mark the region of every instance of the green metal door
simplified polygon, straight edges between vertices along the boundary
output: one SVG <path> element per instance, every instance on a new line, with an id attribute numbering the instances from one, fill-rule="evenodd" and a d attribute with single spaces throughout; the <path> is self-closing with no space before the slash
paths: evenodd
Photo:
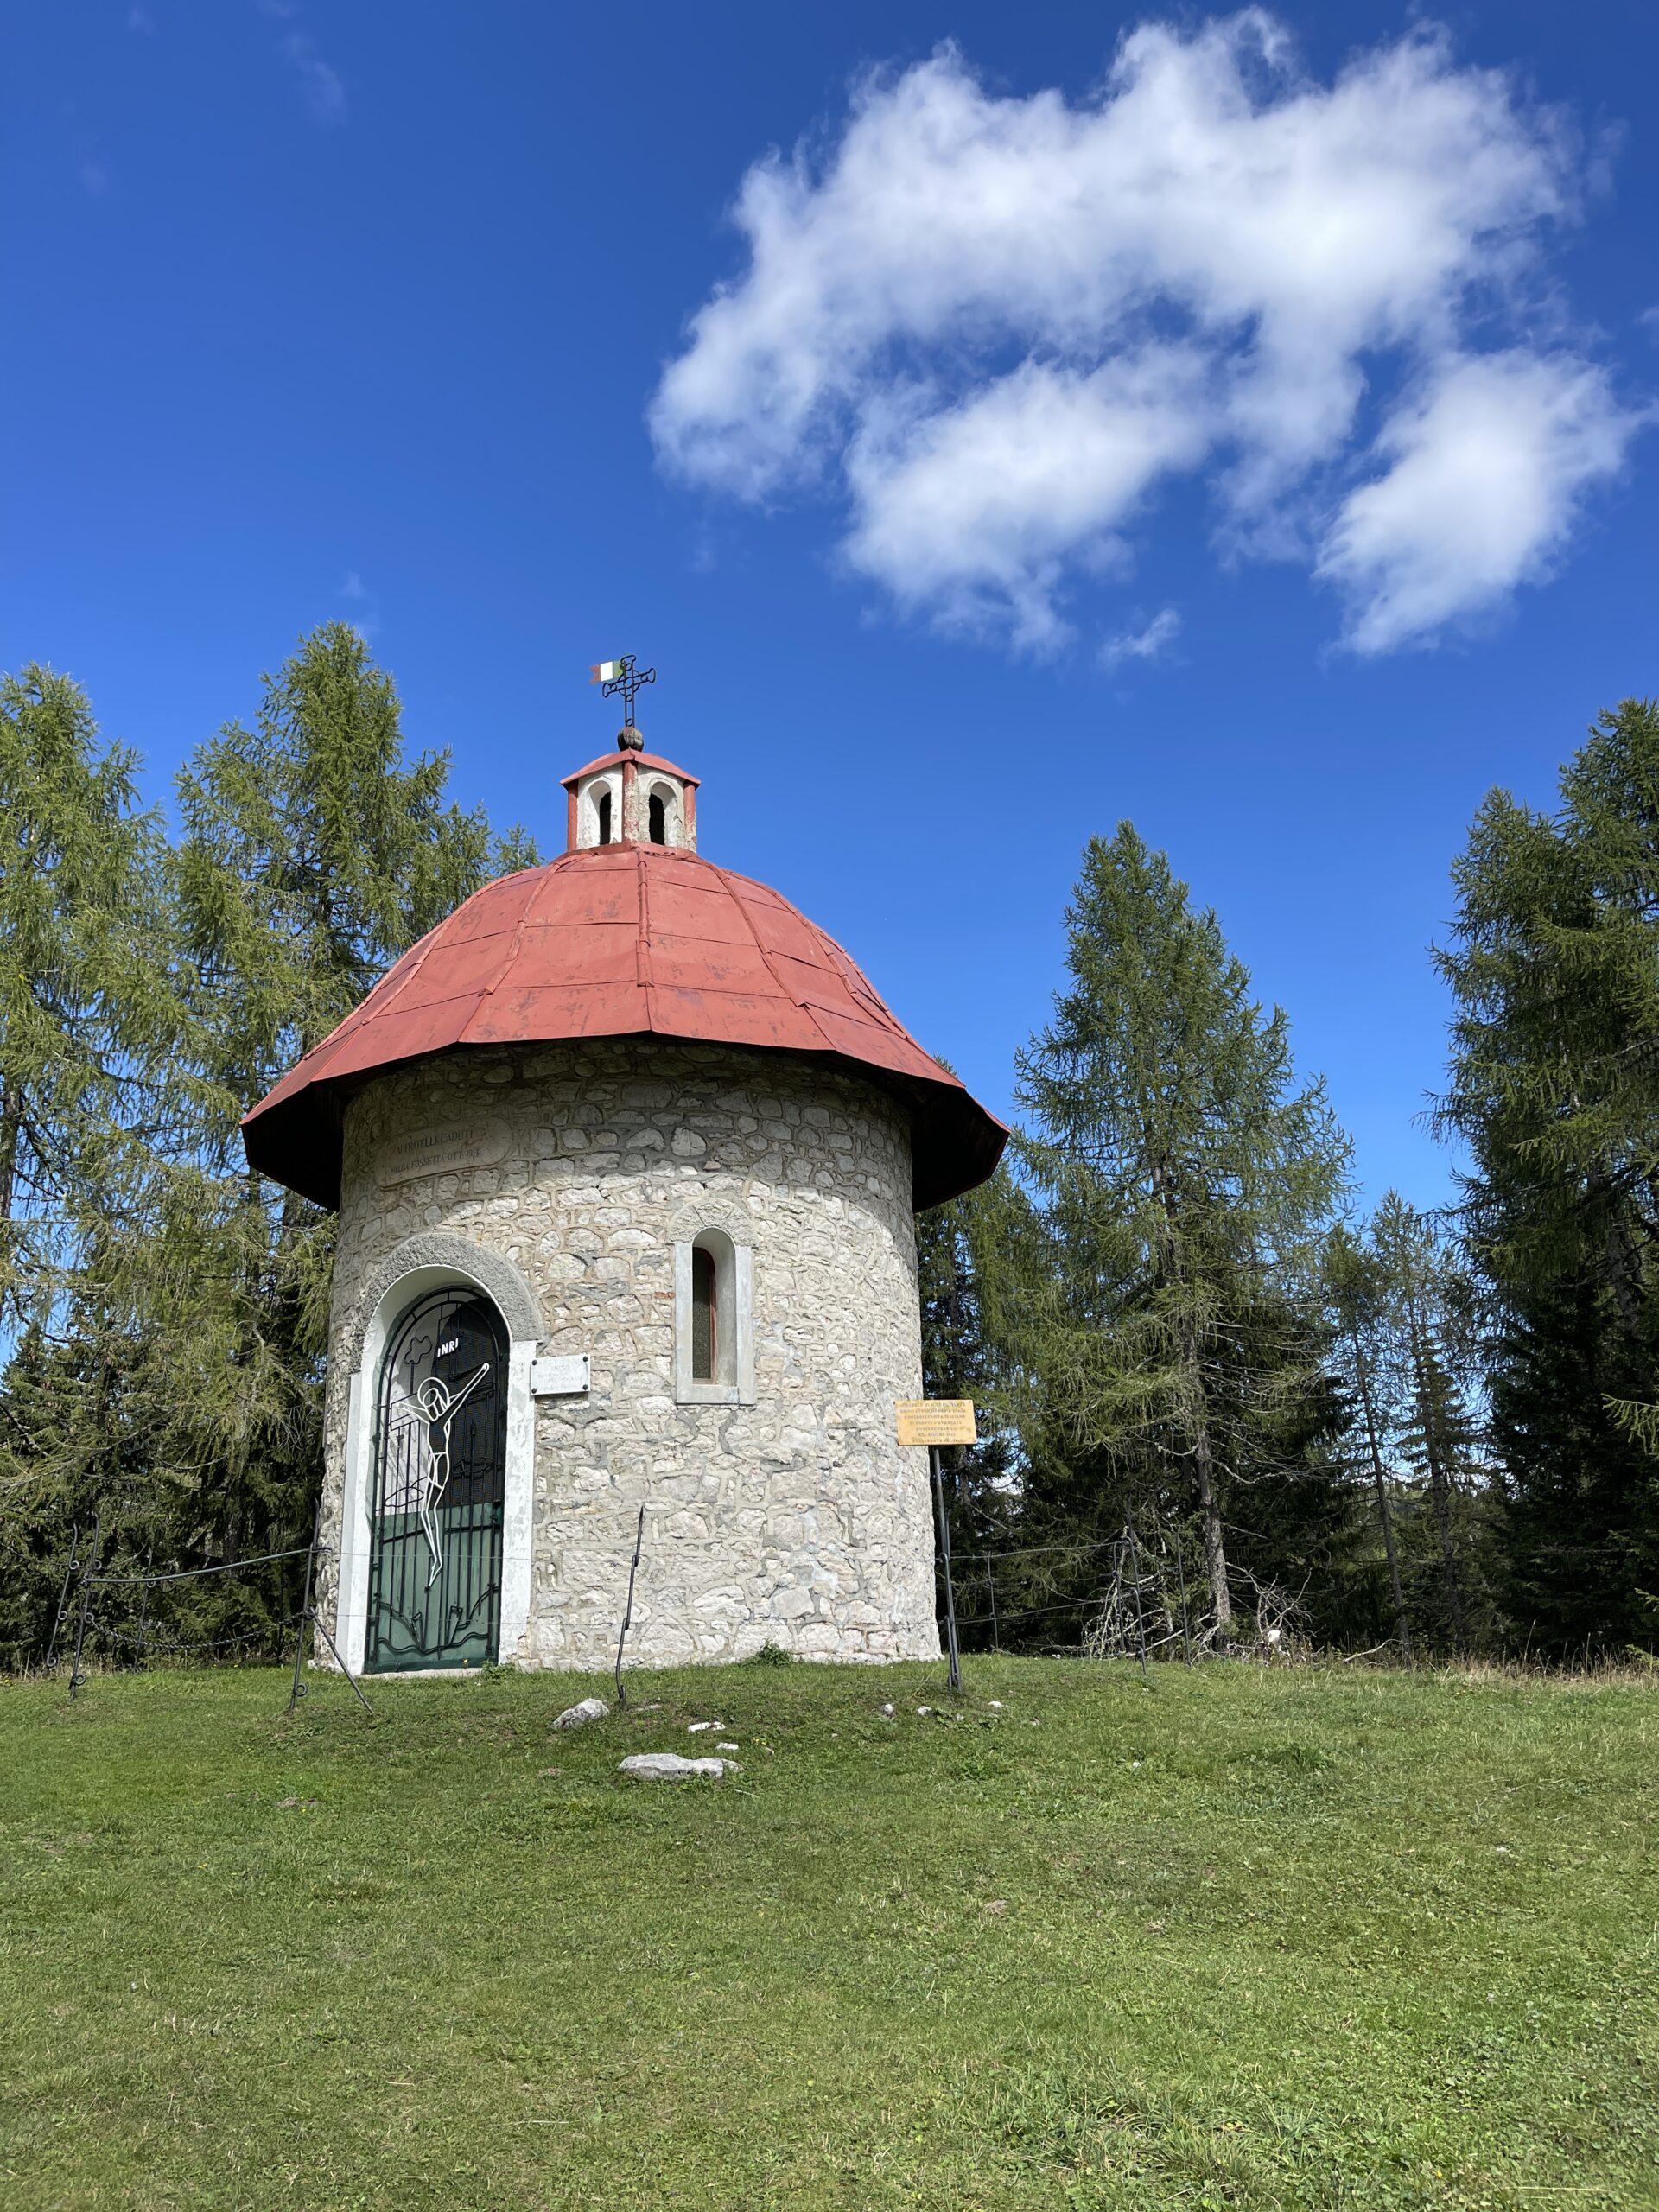
<path id="1" fill-rule="evenodd" d="M 500 1319 L 489 1302 L 474 1292 L 453 1289 L 430 1294 L 410 1308 L 394 1331 L 384 1363 L 378 1410 L 375 1491 L 366 1666 L 370 1672 L 474 1666 L 495 1660 L 499 1641 L 505 1480 L 507 1343 Z"/>

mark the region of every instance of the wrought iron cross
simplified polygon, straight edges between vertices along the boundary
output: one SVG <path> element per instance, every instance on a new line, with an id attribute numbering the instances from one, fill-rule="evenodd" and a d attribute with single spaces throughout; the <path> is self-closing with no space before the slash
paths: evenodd
<path id="1" fill-rule="evenodd" d="M 656 681 L 655 667 L 641 671 L 638 670 L 634 655 L 626 655 L 611 663 L 603 663 L 594 665 L 591 680 L 601 683 L 602 697 L 608 697 L 620 692 L 624 697 L 626 726 L 632 727 L 634 723 L 634 702 L 638 690 Z M 618 672 L 607 677 L 603 672 L 607 668 L 613 668 Z"/>

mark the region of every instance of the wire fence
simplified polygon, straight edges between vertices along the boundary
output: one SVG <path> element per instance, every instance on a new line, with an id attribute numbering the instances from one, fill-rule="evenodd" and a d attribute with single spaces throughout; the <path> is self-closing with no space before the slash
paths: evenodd
<path id="1" fill-rule="evenodd" d="M 1230 1617 L 1222 1618 L 1208 1599 L 1207 1578 L 1196 1561 L 1188 1575 L 1189 1529 L 1157 1523 L 1144 1530 L 1131 1516 L 1113 1533 L 1090 1541 L 952 1550 L 954 1593 L 938 1578 L 941 1619 L 954 1594 L 957 1631 L 986 1650 L 1044 1649 L 1054 1655 L 1136 1658 L 1143 1669 L 1154 1659 L 1179 1659 L 1187 1664 L 1224 1650 L 1234 1656 L 1250 1651 L 1269 1659 L 1298 1654 L 1306 1641 L 1307 1614 L 1300 1596 L 1242 1573 Z M 1075 1634 L 1060 1640 L 1064 1625 L 1075 1624 Z"/>
<path id="2" fill-rule="evenodd" d="M 129 1669 L 143 1667 L 153 1658 L 188 1657 L 199 1662 L 204 1655 L 246 1654 L 257 1645 L 270 1657 L 293 1651 L 293 1678 L 287 1710 L 291 1713 L 306 1693 L 303 1674 L 308 1635 L 322 1639 L 365 1711 L 372 1711 L 314 1605 L 317 1560 L 322 1550 L 320 1511 L 308 1543 L 232 1560 L 209 1561 L 195 1567 L 105 1572 L 102 1565 L 102 1516 L 96 1520 L 90 1550 L 81 1555 L 79 1529 L 73 1537 L 46 1656 L 48 1672 L 56 1665 L 60 1643 L 73 1630 L 68 1696 L 73 1703 L 88 1681 L 93 1654 L 99 1649 Z M 237 1593 L 243 1611 L 258 1614 L 243 1625 L 218 1625 L 207 1636 L 191 1633 L 188 1594 L 207 1583 L 223 1592 L 215 1578 L 254 1575 L 270 1569 L 285 1570 L 276 1576 L 277 1611 L 271 1608 L 271 1588 L 245 1587 Z M 159 1622 L 153 1612 L 157 1593 L 184 1611 Z"/>

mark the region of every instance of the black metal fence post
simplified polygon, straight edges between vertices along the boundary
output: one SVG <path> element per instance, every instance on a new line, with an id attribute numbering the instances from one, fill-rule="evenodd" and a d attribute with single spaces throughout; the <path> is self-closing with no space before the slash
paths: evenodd
<path id="1" fill-rule="evenodd" d="M 960 1694 L 961 1677 L 952 1577 L 949 1523 L 943 1486 L 938 1446 L 931 1445 L 930 1451 L 945 1587 L 950 1692 Z"/>
<path id="2" fill-rule="evenodd" d="M 320 1497 L 316 1510 L 311 1542 L 306 1555 L 302 1606 L 296 1625 L 296 1644 L 292 1686 L 287 1711 L 290 1716 L 305 1692 L 302 1676 L 307 1626 L 311 1618 L 314 1566 L 320 1534 L 322 1507 Z"/>
<path id="3" fill-rule="evenodd" d="M 96 1513 L 92 1553 L 89 1567 L 82 1569 L 74 1653 L 70 1687 L 70 1700 L 75 1700 L 82 1677 L 81 1664 L 86 1630 L 91 1582 L 101 1561 L 101 1504 Z"/>
<path id="4" fill-rule="evenodd" d="M 636 1541 L 631 1565 L 625 1613 L 619 1637 L 613 1676 L 613 1682 L 618 1710 L 626 1709 L 626 1695 L 621 1670 L 625 1639 L 631 1623 L 636 1578 L 642 1545 L 645 1506 L 641 1503 L 636 1531 Z"/>
<path id="5" fill-rule="evenodd" d="M 45 1669 L 49 1673 L 54 1662 L 56 1644 L 67 1610 L 69 1589 L 75 1572 L 79 1552 L 79 1528 L 77 1522 L 72 1529 L 72 1546 L 60 1588 L 60 1596 L 45 1660 Z"/>
<path id="6" fill-rule="evenodd" d="M 1133 1567 L 1136 1629 L 1140 1665 L 1144 1682 L 1148 1681 L 1147 1649 L 1144 1630 L 1141 1571 L 1137 1538 L 1132 1514 L 1128 1518 L 1128 1529 Z"/>
<path id="7" fill-rule="evenodd" d="M 149 1572 L 153 1563 L 153 1546 L 147 1547 L 145 1560 L 145 1580 L 141 1585 L 141 1607 L 135 1656 L 131 1663 L 131 1672 L 143 1669 L 149 1643 L 148 1634 L 150 1609 L 150 1590 Z"/>

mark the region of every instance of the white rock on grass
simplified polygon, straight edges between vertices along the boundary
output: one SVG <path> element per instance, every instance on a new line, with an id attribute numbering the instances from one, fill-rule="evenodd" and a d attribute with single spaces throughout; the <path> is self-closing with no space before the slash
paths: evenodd
<path id="1" fill-rule="evenodd" d="M 551 1726 L 555 1730 L 566 1730 L 576 1728 L 588 1722 L 607 1717 L 610 1710 L 606 1702 L 597 1697 L 590 1697 L 564 1710 L 552 1721 Z"/>
<path id="2" fill-rule="evenodd" d="M 718 1728 L 727 1725 L 716 1720 L 701 1720 L 689 1724 L 687 1732 L 694 1733 L 702 1732 Z"/>
<path id="3" fill-rule="evenodd" d="M 632 1755 L 620 1762 L 618 1772 L 642 1781 L 677 1781 L 702 1777 L 721 1778 L 727 1773 L 741 1771 L 735 1761 L 719 1758 L 689 1759 L 675 1753 L 658 1752 Z"/>
<path id="4" fill-rule="evenodd" d="M 715 1748 L 717 1752 L 735 1752 L 741 1747 L 737 1741 L 723 1739 L 717 1742 Z"/>

